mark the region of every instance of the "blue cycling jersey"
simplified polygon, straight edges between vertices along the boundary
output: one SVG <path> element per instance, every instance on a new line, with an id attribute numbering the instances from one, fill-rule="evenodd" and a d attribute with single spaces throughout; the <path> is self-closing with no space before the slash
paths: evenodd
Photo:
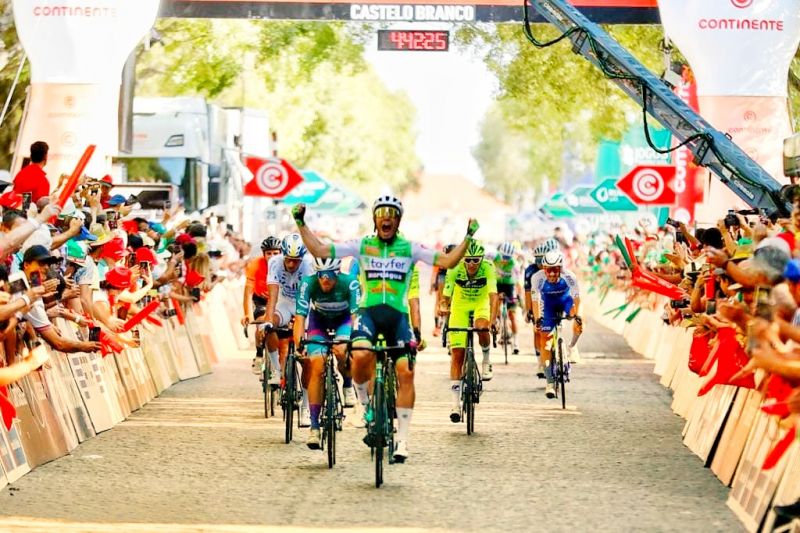
<path id="1" fill-rule="evenodd" d="M 541 270 L 541 267 L 534 262 L 527 266 L 524 272 L 524 292 L 531 292 L 532 283 L 532 279 L 535 274 Z"/>
<path id="2" fill-rule="evenodd" d="M 545 271 L 541 270 L 531 277 L 531 292 L 533 300 L 539 301 L 546 310 L 549 304 L 560 304 L 569 296 L 573 298 L 579 298 L 579 289 L 577 279 L 574 274 L 566 270 L 562 271 L 561 277 L 554 283 L 548 282 Z"/>

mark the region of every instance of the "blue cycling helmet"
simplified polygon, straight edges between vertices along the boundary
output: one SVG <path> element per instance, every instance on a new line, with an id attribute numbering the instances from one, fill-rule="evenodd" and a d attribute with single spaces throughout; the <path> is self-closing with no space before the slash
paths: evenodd
<path id="1" fill-rule="evenodd" d="M 281 243 L 281 251 L 284 257 L 302 259 L 307 251 L 299 234 L 294 233 L 286 236 Z"/>

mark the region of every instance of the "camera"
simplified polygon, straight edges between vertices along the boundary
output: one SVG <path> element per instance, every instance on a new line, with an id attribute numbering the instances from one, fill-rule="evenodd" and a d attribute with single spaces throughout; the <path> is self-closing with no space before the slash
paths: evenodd
<path id="1" fill-rule="evenodd" d="M 691 303 L 689 299 L 685 299 L 677 300 L 671 300 L 670 303 L 670 307 L 674 309 L 680 309 L 686 307 L 688 307 Z"/>
<path id="2" fill-rule="evenodd" d="M 22 207 L 23 213 L 27 213 L 29 209 L 32 202 L 32 193 L 28 192 L 24 192 L 26 193 L 22 193 L 23 201 Z"/>
<path id="3" fill-rule="evenodd" d="M 190 290 L 190 294 L 194 301 L 196 302 L 200 301 L 201 293 L 201 291 L 199 287 L 195 287 L 191 289 Z"/>
<path id="4" fill-rule="evenodd" d="M 755 297 L 755 315 L 768 321 L 772 321 L 774 317 L 774 309 L 770 301 L 771 289 L 767 287 L 757 287 Z"/>
<path id="5" fill-rule="evenodd" d="M 91 328 L 90 329 L 88 338 L 89 342 L 99 342 L 100 338 L 101 328 L 96 326 Z"/>
<path id="6" fill-rule="evenodd" d="M 733 227 L 739 227 L 740 223 L 735 211 L 729 209 L 724 219 L 725 227 L 729 229 Z"/>
<path id="7" fill-rule="evenodd" d="M 680 228 L 681 224 L 681 223 L 671 218 L 667 218 L 666 223 L 666 224 L 671 226 L 677 229 L 678 228 Z"/>
<path id="8" fill-rule="evenodd" d="M 177 316 L 177 311 L 174 309 L 167 309 L 162 312 L 164 318 L 168 318 Z"/>

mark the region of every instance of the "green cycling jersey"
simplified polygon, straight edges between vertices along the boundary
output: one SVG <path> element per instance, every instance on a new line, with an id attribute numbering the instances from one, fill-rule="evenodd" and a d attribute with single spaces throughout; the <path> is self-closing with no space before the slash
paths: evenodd
<path id="1" fill-rule="evenodd" d="M 519 278 L 519 271 L 515 259 L 512 257 L 507 259 L 498 253 L 495 257 L 493 261 L 496 271 L 497 283 L 504 284 L 515 284 Z"/>
<path id="2" fill-rule="evenodd" d="M 388 243 L 375 236 L 367 236 L 362 239 L 331 244 L 330 257 L 338 258 L 350 256 L 356 257 L 359 261 L 362 292 L 360 303 L 360 308 L 367 308 L 379 305 L 387 305 L 403 313 L 408 313 L 408 306 L 407 302 L 409 289 L 412 279 L 412 270 L 415 263 L 421 261 L 430 265 L 434 264 L 438 255 L 436 251 L 398 236 Z"/>
<path id="3" fill-rule="evenodd" d="M 339 274 L 333 288 L 327 293 L 323 291 L 316 275 L 307 276 L 303 278 L 296 300 L 296 315 L 306 317 L 311 310 L 328 318 L 354 313 L 358 306 L 358 301 L 360 294 L 360 286 L 358 280 L 353 276 L 345 274 Z"/>

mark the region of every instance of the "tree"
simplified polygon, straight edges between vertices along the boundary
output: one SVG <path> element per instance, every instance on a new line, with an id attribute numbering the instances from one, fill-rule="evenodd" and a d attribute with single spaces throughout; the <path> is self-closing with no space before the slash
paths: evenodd
<path id="1" fill-rule="evenodd" d="M 484 134 L 488 134 L 487 128 L 500 125 L 514 135 L 527 141 L 529 171 L 524 177 L 517 174 L 527 166 L 522 165 L 513 173 L 500 168 L 484 167 L 485 178 L 494 190 L 520 190 L 535 188 L 545 179 L 557 181 L 563 175 L 565 147 L 586 162 L 593 158 L 600 139 L 620 139 L 633 115 L 641 112 L 632 101 L 597 69 L 583 58 L 572 53 L 567 42 L 540 50 L 527 41 L 519 24 L 501 24 L 493 28 L 472 26 L 460 31 L 458 35 L 459 42 L 472 48 L 483 57 L 488 67 L 497 74 L 500 84 L 499 105 L 502 121 L 496 117 L 484 124 Z M 662 37 L 659 26 L 613 26 L 605 29 L 652 70 L 657 71 L 661 60 L 658 44 Z M 558 36 L 554 28 L 536 24 L 533 29 L 539 40 L 548 40 Z M 489 152 L 497 140 L 484 137 L 475 153 Z M 484 157 L 484 162 L 503 162 L 501 157 Z"/>
<path id="2" fill-rule="evenodd" d="M 25 60 L 24 50 L 18 40 L 14 25 L 11 2 L 3 2 L 0 8 L 0 69 L 0 110 L 5 103 L 7 96 L 12 89 L 13 83 L 19 68 L 20 62 Z M 25 89 L 28 85 L 30 76 L 28 63 L 23 68 L 18 83 L 14 91 L 7 114 L 0 128 L 0 169 L 10 169 L 17 137 L 22 117 L 26 94 Z"/>
<path id="3" fill-rule="evenodd" d="M 279 132 L 281 155 L 303 168 L 309 168 L 370 193 L 383 183 L 399 190 L 411 184 L 419 165 L 415 152 L 414 109 L 406 95 L 388 91 L 363 57 L 363 44 L 368 34 L 366 28 L 339 23 L 207 20 L 164 20 L 157 27 L 163 45 L 139 54 L 137 95 L 201 95 L 223 105 L 262 108 L 268 110 L 273 128 Z"/>

